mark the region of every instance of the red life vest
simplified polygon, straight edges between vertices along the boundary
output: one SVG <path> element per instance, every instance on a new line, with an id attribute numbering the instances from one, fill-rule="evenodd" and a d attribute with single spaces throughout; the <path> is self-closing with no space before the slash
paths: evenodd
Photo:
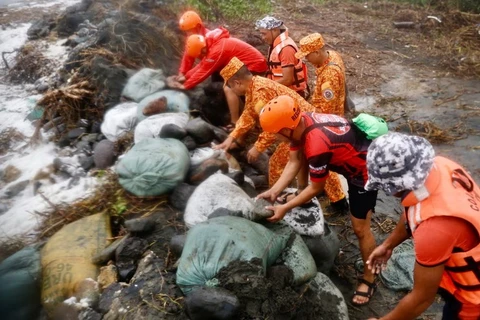
<path id="1" fill-rule="evenodd" d="M 298 52 L 298 48 L 294 41 L 288 36 L 288 31 L 286 30 L 278 36 L 274 41 L 273 46 L 269 51 L 268 56 L 268 61 L 267 63 L 269 68 L 268 77 L 269 78 L 275 81 L 283 77 L 283 72 L 279 55 L 283 48 L 287 46 L 292 46 Z M 294 82 L 289 88 L 298 91 L 306 90 L 307 86 L 307 68 L 305 63 L 301 59 L 297 59 L 298 61 L 294 68 Z"/>
<path id="2" fill-rule="evenodd" d="M 435 157 L 434 165 L 423 187 L 408 194 L 402 202 L 406 209 L 406 219 L 415 239 L 415 231 L 419 224 L 432 217 L 439 216 L 449 216 L 461 218 L 467 221 L 480 233 L 480 189 L 462 167 L 454 162 L 442 157 Z M 480 243 L 467 252 L 454 252 L 445 264 L 445 269 L 440 286 L 456 296 L 460 296 L 464 300 L 476 305 L 480 305 Z"/>

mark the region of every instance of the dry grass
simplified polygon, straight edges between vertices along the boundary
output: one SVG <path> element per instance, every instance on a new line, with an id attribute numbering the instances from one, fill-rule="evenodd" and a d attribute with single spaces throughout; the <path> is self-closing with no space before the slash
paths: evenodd
<path id="1" fill-rule="evenodd" d="M 53 209 L 52 213 L 45 215 L 43 221 L 38 230 L 40 239 L 48 238 L 67 224 L 87 216 L 101 212 L 105 212 L 111 216 L 125 216 L 130 214 L 143 215 L 149 215 L 159 208 L 167 203 L 167 197 L 163 196 L 146 198 L 139 198 L 132 195 L 123 189 L 119 183 L 116 175 L 110 171 L 98 171 L 97 175 L 102 177 L 104 181 L 101 186 L 99 186 L 91 197 L 78 201 L 72 204 L 64 204 L 58 205 L 50 204 Z M 48 202 L 48 198 L 43 198 Z"/>
<path id="2" fill-rule="evenodd" d="M 463 139 L 467 137 L 468 133 L 464 125 L 460 122 L 453 126 L 445 129 L 440 129 L 437 125 L 430 121 L 421 122 L 413 120 L 407 120 L 406 124 L 397 127 L 396 130 L 402 131 L 406 131 L 409 133 L 423 137 L 434 143 L 452 143 L 453 141 Z"/>

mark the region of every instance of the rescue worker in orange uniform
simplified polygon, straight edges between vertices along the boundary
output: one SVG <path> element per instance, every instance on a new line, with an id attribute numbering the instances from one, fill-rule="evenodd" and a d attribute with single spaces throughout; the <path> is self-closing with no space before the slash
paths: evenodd
<path id="1" fill-rule="evenodd" d="M 375 239 L 371 230 L 371 218 L 375 208 L 377 196 L 377 191 L 367 191 L 363 188 L 368 178 L 366 162 L 367 151 L 371 141 L 346 119 L 337 115 L 301 112 L 294 100 L 287 96 L 279 96 L 266 104 L 260 112 L 260 124 L 265 132 L 274 133 L 279 140 L 290 143 L 290 150 L 288 162 L 280 178 L 270 189 L 257 196 L 273 203 L 281 192 L 285 189 L 298 173 L 307 168 L 309 172 L 311 184 L 291 200 L 283 204 L 266 207 L 274 212 L 273 216 L 267 219 L 271 222 L 276 222 L 282 219 L 288 211 L 309 201 L 323 190 L 330 170 L 334 170 L 344 175 L 348 183 L 348 190 L 350 201 L 350 218 L 354 232 L 358 240 L 362 259 L 365 263 L 375 247 Z M 366 268 L 352 299 L 352 304 L 359 306 L 368 304 L 376 289 L 374 274 Z"/>
<path id="2" fill-rule="evenodd" d="M 264 75 L 268 69 L 265 58 L 256 48 L 237 38 L 230 37 L 229 32 L 225 30 L 209 41 L 203 36 L 194 34 L 188 37 L 186 46 L 187 54 L 192 57 L 201 59 L 200 63 L 186 73 L 184 82 L 178 81 L 170 86 L 176 88 L 186 90 L 192 89 L 213 74 L 218 72 L 227 65 L 230 60 L 234 57 L 238 57 L 254 74 Z M 240 99 L 227 85 L 223 89 L 226 96 L 231 118 L 232 130 L 240 115 Z"/>
<path id="3" fill-rule="evenodd" d="M 404 297 L 392 311 L 379 319 L 399 319 L 404 320 L 415 319 L 425 311 L 434 300 L 437 290 L 446 301 L 443 311 L 443 319 L 480 319 L 480 189 L 465 169 L 455 162 L 440 156 L 435 157 L 433 147 L 425 138 L 397 133 L 391 133 L 375 139 L 369 147 L 367 156 L 368 180 L 365 188 L 371 190 L 381 189 L 387 193 L 400 197 L 405 210 L 392 234 L 372 252 L 367 262 L 369 268 L 377 273 L 384 269 L 395 247 L 408 238 L 413 237 L 416 261 L 414 268 L 414 286 L 412 291 Z"/>
<path id="4" fill-rule="evenodd" d="M 345 86 L 345 69 L 343 61 L 339 54 L 332 50 L 327 50 L 324 43 L 323 37 L 318 33 L 314 33 L 305 37 L 300 40 L 300 49 L 295 56 L 299 59 L 306 58 L 310 63 L 316 67 L 316 86 L 310 101 L 315 108 L 317 113 L 335 114 L 344 117 L 344 106 L 346 97 Z M 348 211 L 348 203 L 342 188 L 339 177 L 336 173 L 331 173 L 328 180 L 325 188 L 325 192 L 329 199 L 334 210 L 343 211 Z"/>
<path id="5" fill-rule="evenodd" d="M 243 138 L 245 134 L 257 124 L 259 111 L 270 100 L 280 95 L 287 95 L 296 101 L 302 111 L 309 112 L 315 110 L 310 104 L 293 90 L 275 81 L 259 76 L 254 76 L 244 64 L 238 58 L 233 58 L 230 62 L 221 72 L 222 77 L 224 78 L 227 85 L 239 96 L 245 96 L 245 106 L 244 110 L 236 124 L 235 128 L 224 142 L 216 147 L 218 149 L 223 149 L 227 151 L 231 148 L 233 148 L 235 143 Z M 278 179 L 288 161 L 289 147 L 287 143 L 280 143 L 270 158 L 269 163 L 269 185 L 273 185 Z M 248 151 L 247 158 L 250 163 L 255 162 L 260 154 L 266 150 L 275 140 L 275 135 L 263 132 L 259 136 L 253 147 Z M 299 190 L 305 188 L 308 182 L 305 170 L 305 175 L 299 175 L 297 183 Z M 288 201 L 287 197 L 284 201 Z"/>
<path id="6" fill-rule="evenodd" d="M 298 93 L 302 97 L 307 98 L 308 87 L 307 86 L 307 69 L 306 65 L 302 60 L 294 57 L 298 50 L 297 46 L 293 39 L 289 36 L 288 31 L 282 21 L 270 16 L 267 16 L 262 19 L 256 21 L 256 28 L 261 34 L 264 41 L 270 46 L 268 52 L 267 58 L 269 70 L 267 74 L 268 78 L 278 82 L 290 88 Z"/>

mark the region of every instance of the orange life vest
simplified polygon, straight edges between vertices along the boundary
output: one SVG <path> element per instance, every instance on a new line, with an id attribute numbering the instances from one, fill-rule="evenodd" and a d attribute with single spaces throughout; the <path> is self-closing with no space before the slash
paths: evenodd
<path id="1" fill-rule="evenodd" d="M 268 77 L 273 80 L 277 80 L 283 77 L 283 72 L 279 55 L 283 48 L 287 46 L 292 46 L 298 52 L 298 48 L 294 41 L 288 36 L 288 30 L 286 30 L 282 33 L 274 40 L 273 47 L 269 49 L 268 57 L 268 61 L 267 63 L 269 68 Z M 307 86 L 307 68 L 305 63 L 301 59 L 297 59 L 298 61 L 294 68 L 294 81 L 290 88 L 296 91 L 306 90 Z"/>
<path id="2" fill-rule="evenodd" d="M 402 204 L 406 209 L 406 219 L 415 239 L 415 231 L 419 224 L 428 219 L 435 216 L 450 216 L 465 219 L 480 233 L 480 189 L 460 165 L 443 157 L 435 157 L 434 165 L 423 187 L 418 190 L 410 192 L 403 200 Z M 446 263 L 440 286 L 456 296 L 460 296 L 464 300 L 476 305 L 480 305 L 480 243 L 467 252 L 454 252 Z"/>

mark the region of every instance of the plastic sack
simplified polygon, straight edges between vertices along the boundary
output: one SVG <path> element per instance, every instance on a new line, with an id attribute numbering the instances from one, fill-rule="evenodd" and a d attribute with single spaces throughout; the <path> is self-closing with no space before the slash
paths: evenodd
<path id="1" fill-rule="evenodd" d="M 17 252 L 6 259 L 0 264 L 0 312 L 2 319 L 23 320 L 37 319 L 40 308 L 40 292 L 41 277 L 40 254 L 37 246 L 27 247 Z"/>
<path id="2" fill-rule="evenodd" d="M 254 205 L 253 200 L 238 186 L 234 180 L 222 174 L 214 174 L 201 183 L 195 190 L 188 200 L 184 215 L 184 220 L 187 227 L 190 228 L 199 223 L 206 221 L 209 215 L 217 209 L 222 208 L 233 211 L 241 211 L 243 216 L 247 216 L 253 211 Z"/>
<path id="3" fill-rule="evenodd" d="M 165 76 L 162 69 L 155 70 L 149 68 L 145 68 L 140 70 L 131 77 L 128 80 L 122 92 L 122 96 L 126 97 L 137 102 L 150 95 L 165 88 Z"/>
<path id="4" fill-rule="evenodd" d="M 195 226 L 188 232 L 184 248 L 179 263 L 176 275 L 177 284 L 183 292 L 187 293 L 200 286 L 215 282 L 211 280 L 215 277 L 220 269 L 227 266 L 233 261 L 249 261 L 254 258 L 260 258 L 265 273 L 267 267 L 274 263 L 285 247 L 290 235 L 285 233 L 277 234 L 261 225 L 243 218 L 227 216 L 210 219 Z"/>
<path id="5" fill-rule="evenodd" d="M 164 194 L 173 190 L 177 185 L 183 181 L 189 169 L 190 161 L 188 150 L 183 143 L 175 139 L 152 139 L 145 139 L 134 145 L 116 165 L 116 171 L 119 177 L 119 181 L 123 188 L 137 196 L 158 196 Z"/>
<path id="6" fill-rule="evenodd" d="M 374 139 L 378 137 L 387 133 L 388 131 L 388 126 L 385 120 L 379 117 L 378 117 L 364 113 L 360 113 L 357 117 L 353 118 L 352 121 L 358 129 L 364 133 L 369 140 Z"/>
<path id="7" fill-rule="evenodd" d="M 99 268 L 91 262 L 92 257 L 103 251 L 109 245 L 111 236 L 110 221 L 109 215 L 100 213 L 80 219 L 65 226 L 51 237 L 41 252 L 42 278 L 42 303 L 46 311 L 51 315 L 57 305 L 66 299 L 74 295 L 78 284 L 88 278 L 97 279 Z"/>
<path id="8" fill-rule="evenodd" d="M 392 255 L 388 261 L 385 269 L 380 274 L 380 278 L 387 288 L 397 291 L 409 291 L 413 289 L 413 282 L 414 284 L 413 274 L 415 262 L 415 254 L 412 240 L 407 240 L 396 247 L 393 251 Z"/>
<path id="9" fill-rule="evenodd" d="M 143 140 L 149 138 L 159 138 L 161 130 L 165 125 L 170 124 L 174 124 L 182 128 L 185 128 L 189 118 L 188 114 L 184 113 L 165 113 L 151 116 L 144 120 L 139 123 L 135 129 L 134 138 L 135 143 L 138 143 Z"/>
<path id="10" fill-rule="evenodd" d="M 138 120 L 137 121 L 136 111 L 138 104 L 134 102 L 128 102 L 126 103 L 122 103 L 112 108 L 105 113 L 103 121 L 101 125 L 101 131 L 109 141 L 116 142 L 124 134 L 130 131 L 134 130 Z"/>
<path id="11" fill-rule="evenodd" d="M 342 293 L 329 278 L 329 277 L 319 272 L 318 272 L 315 278 L 308 283 L 306 287 L 308 289 L 304 291 L 304 296 L 307 301 L 311 301 L 317 305 L 318 309 L 321 313 L 321 319 L 338 320 L 349 320 L 348 308 Z"/>
<path id="12" fill-rule="evenodd" d="M 294 285 L 300 285 L 305 283 L 315 277 L 317 273 L 317 270 L 315 261 L 307 246 L 300 235 L 294 234 L 294 239 L 290 247 L 283 251 L 281 256 L 283 261 L 286 266 L 290 268 L 293 272 L 293 281 Z"/>
<path id="13" fill-rule="evenodd" d="M 215 150 L 209 147 L 205 147 L 201 148 L 197 148 L 194 150 L 190 151 L 190 162 L 192 166 L 200 165 L 203 162 L 211 158 L 219 158 L 222 153 L 222 150 Z M 222 157 L 225 158 L 227 157 Z"/>
<path id="14" fill-rule="evenodd" d="M 143 114 L 143 110 L 149 103 L 162 97 L 165 97 L 167 100 L 167 111 L 172 113 L 177 112 L 189 112 L 190 99 L 186 94 L 180 91 L 174 90 L 162 90 L 146 97 L 140 101 L 138 105 L 137 116 L 140 121 L 148 117 Z"/>

